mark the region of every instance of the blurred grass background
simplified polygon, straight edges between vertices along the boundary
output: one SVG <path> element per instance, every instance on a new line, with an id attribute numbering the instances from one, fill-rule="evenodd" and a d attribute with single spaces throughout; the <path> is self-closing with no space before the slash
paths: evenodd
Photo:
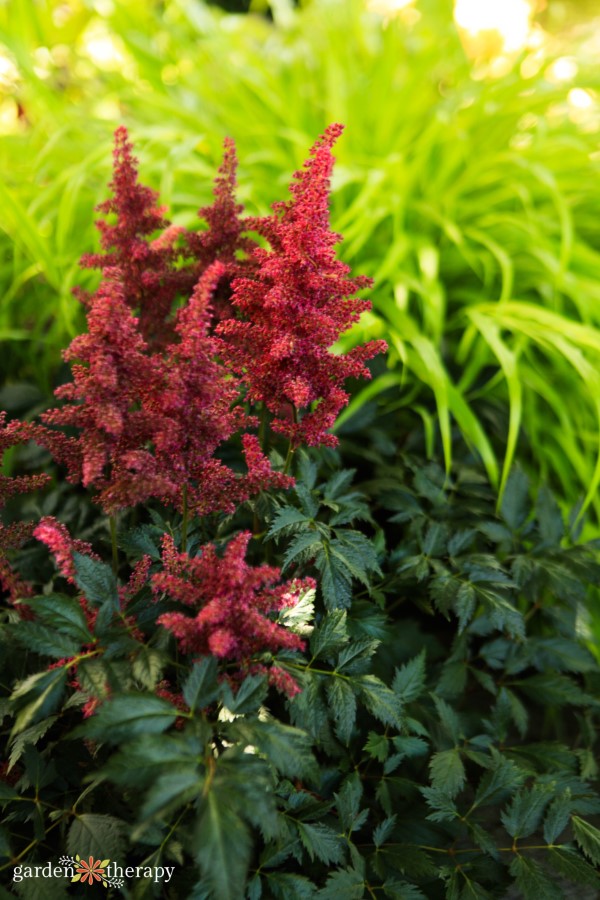
<path id="1" fill-rule="evenodd" d="M 599 534 L 600 515 L 600 157 L 597 59 L 600 33 L 593 21 L 596 3 L 544 2 L 526 23 L 526 35 L 516 47 L 496 31 L 457 29 L 452 0 L 310 0 L 228 4 L 251 12 L 235 15 L 198 0 L 4 0 L 0 5 L 0 295 L 0 333 L 5 406 L 28 405 L 32 382 L 45 397 L 59 376 L 60 351 L 82 326 L 81 312 L 70 294 L 75 284 L 89 284 L 90 274 L 78 271 L 79 256 L 97 245 L 92 209 L 106 194 L 113 128 L 126 123 L 136 144 L 143 180 L 159 190 L 175 221 L 192 226 L 197 208 L 208 201 L 224 135 L 235 138 L 240 159 L 240 198 L 250 213 L 265 212 L 272 201 L 283 197 L 291 175 L 326 124 L 341 120 L 348 128 L 337 149 L 332 225 L 346 236 L 339 253 L 359 272 L 374 277 L 373 310 L 345 343 L 382 335 L 390 344 L 388 367 L 353 402 L 353 410 L 368 396 L 421 415 L 431 452 L 437 443 L 449 464 L 454 434 L 465 436 L 501 492 L 516 457 L 537 479 L 546 478 L 567 506 L 582 498 L 591 516 L 590 534 Z"/>

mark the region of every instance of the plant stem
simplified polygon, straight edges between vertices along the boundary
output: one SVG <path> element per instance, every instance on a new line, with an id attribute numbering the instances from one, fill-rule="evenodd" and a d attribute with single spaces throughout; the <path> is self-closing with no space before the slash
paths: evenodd
<path id="1" fill-rule="evenodd" d="M 287 475 L 289 471 L 295 450 L 293 446 L 293 439 L 290 439 L 287 452 L 284 468 L 284 474 Z M 293 418 L 294 424 L 298 424 L 298 410 L 294 405 L 293 410 Z"/>
<path id="2" fill-rule="evenodd" d="M 183 489 L 183 517 L 181 535 L 181 552 L 185 553 L 187 549 L 188 517 L 189 517 L 188 502 L 188 493 L 187 484 L 184 484 Z"/>
<path id="3" fill-rule="evenodd" d="M 118 572 L 118 566 L 119 564 L 118 559 L 117 536 L 117 524 L 115 515 L 111 515 L 109 518 L 109 523 L 111 540 L 112 550 L 112 566 L 113 572 L 116 576 Z"/>
<path id="4" fill-rule="evenodd" d="M 263 401 L 261 410 L 259 430 L 259 443 L 264 454 L 267 455 L 268 433 L 268 422 L 267 417 L 268 411 L 265 403 Z"/>

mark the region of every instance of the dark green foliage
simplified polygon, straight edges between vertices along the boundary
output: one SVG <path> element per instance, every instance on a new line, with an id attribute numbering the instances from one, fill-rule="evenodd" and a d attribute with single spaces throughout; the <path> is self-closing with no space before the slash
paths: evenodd
<path id="1" fill-rule="evenodd" d="M 356 472 L 340 469 L 337 452 L 299 459 L 297 488 L 256 505 L 265 519 L 262 552 L 297 576 L 315 576 L 318 590 L 278 619 L 304 636 L 306 652 L 279 652 L 276 662 L 302 689 L 290 700 L 272 690 L 263 671 L 232 680 L 216 657 L 201 657 L 185 665 L 156 619 L 169 605 L 145 588 L 127 606 L 139 625 L 134 631 L 120 607 L 118 583 L 108 565 L 77 556 L 77 583 L 95 613 L 90 618 L 75 597 L 50 591 L 24 601 L 36 619 L 20 620 L 13 609 L 3 614 L 0 637 L 5 647 L 2 707 L 10 770 L 0 772 L 1 852 L 6 875 L 21 852 L 32 865 L 68 853 L 176 867 L 170 884 L 131 883 L 128 896 L 295 900 L 382 897 L 398 900 L 500 898 L 515 884 L 524 900 L 561 897 L 567 882 L 599 890 L 600 811 L 595 760 L 600 688 L 597 660 L 582 637 L 585 600 L 600 574 L 596 548 L 575 543 L 548 491 L 533 497 L 522 474 L 510 476 L 499 511 L 494 492 L 474 464 L 457 465 L 448 476 L 439 466 L 369 447 Z M 147 552 L 159 570 L 158 535 L 170 526 L 155 512 L 152 523 L 124 529 L 119 550 L 133 562 Z M 216 523 L 217 540 L 225 542 L 237 527 L 231 518 Z M 18 896 L 35 897 L 33 880 Z M 191 528 L 190 545 L 197 548 L 200 536 Z M 96 701 L 83 721 L 81 707 Z M 349 441 L 345 453 L 357 456 Z"/>

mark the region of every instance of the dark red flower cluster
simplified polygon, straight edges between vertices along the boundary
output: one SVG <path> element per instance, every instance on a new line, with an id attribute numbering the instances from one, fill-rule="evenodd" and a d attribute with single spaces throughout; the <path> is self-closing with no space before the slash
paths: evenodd
<path id="1" fill-rule="evenodd" d="M 219 510 L 229 511 L 262 489 L 289 486 L 290 479 L 273 471 L 251 431 L 256 425 L 251 406 L 259 401 L 274 416 L 273 429 L 287 436 L 293 444 L 336 444 L 328 430 L 348 398 L 343 386 L 345 378 L 370 375 L 363 362 L 386 347 L 378 340 L 340 356 L 330 352 L 330 347 L 370 304 L 351 296 L 369 280 L 348 278 L 349 268 L 334 257 L 339 236 L 329 232 L 329 187 L 333 158 L 330 150 L 342 127 L 333 125 L 314 146 L 311 159 L 294 178 L 291 201 L 275 205 L 273 215 L 258 219 L 244 218 L 235 198 L 236 162 L 234 144 L 226 140 L 224 159 L 215 183 L 213 204 L 198 211 L 209 227 L 196 233 L 169 226 L 153 192 L 137 182 L 137 167 L 125 128 L 117 129 L 111 198 L 99 208 L 117 220 L 99 222 L 104 252 L 84 257 L 84 265 L 102 269 L 102 280 L 96 293 L 82 297 L 87 308 L 88 332 L 74 340 L 64 357 L 72 363 L 73 381 L 56 392 L 67 404 L 44 415 L 45 425 L 77 427 L 80 437 L 70 438 L 52 428 L 37 436 L 69 470 L 71 479 L 98 488 L 97 500 L 109 514 L 155 497 L 200 515 Z M 240 431 L 248 473 L 235 473 L 218 459 L 218 450 Z M 254 229 L 267 239 L 271 249 L 261 249 L 246 233 Z"/>
<path id="2" fill-rule="evenodd" d="M 302 650 L 305 644 L 298 635 L 274 621 L 270 616 L 297 603 L 302 592 L 314 587 L 312 578 L 277 584 L 280 578 L 280 569 L 269 566 L 250 567 L 245 560 L 246 549 L 251 536 L 247 531 L 236 536 L 228 545 L 222 558 L 218 557 L 213 545 L 202 547 L 201 555 L 192 558 L 187 553 L 178 553 L 171 537 L 166 534 L 163 539 L 163 571 L 151 577 L 154 593 L 165 592 L 170 598 L 192 608 L 196 613 L 194 618 L 181 612 L 165 613 L 157 620 L 175 635 L 183 653 L 202 655 L 208 654 L 239 663 L 242 669 L 255 671 L 263 665 L 256 660 L 266 652 L 275 653 L 281 649 Z M 297 692 L 297 685 L 280 668 L 265 669 L 272 684 L 290 694 Z"/>
<path id="3" fill-rule="evenodd" d="M 216 331 L 222 336 L 221 354 L 248 390 L 251 402 L 261 401 L 276 417 L 272 424 L 273 429 L 287 436 L 294 445 L 336 445 L 336 438 L 328 432 L 349 397 L 342 386 L 348 377 L 371 377 L 364 361 L 387 349 L 384 341 L 372 341 L 344 355 L 332 355 L 330 347 L 370 306 L 370 302 L 354 297 L 356 291 L 371 284 L 368 278 L 349 278 L 350 268 L 335 257 L 335 246 L 342 237 L 331 232 L 329 221 L 330 180 L 334 159 L 330 149 L 343 130 L 341 125 L 332 125 L 313 147 L 310 159 L 301 171 L 295 173 L 291 201 L 274 204 L 274 215 L 247 221 L 246 226 L 256 230 L 268 240 L 271 249 L 254 248 L 253 253 L 256 271 L 233 281 L 232 304 L 242 315 L 222 322 Z M 302 409 L 304 413 L 298 422 L 298 411 Z"/>
<path id="4" fill-rule="evenodd" d="M 0 589 L 7 594 L 11 602 L 31 594 L 31 589 L 15 571 L 6 554 L 21 547 L 33 534 L 34 523 L 15 522 L 5 526 L 0 520 Z M 50 480 L 48 476 L 43 474 L 11 477 L 0 473 L 0 510 L 4 507 L 8 498 L 16 494 L 25 493 L 44 487 Z M 28 425 L 15 420 L 6 424 L 6 412 L 0 412 L 0 465 L 6 450 L 30 439 L 31 433 Z"/>

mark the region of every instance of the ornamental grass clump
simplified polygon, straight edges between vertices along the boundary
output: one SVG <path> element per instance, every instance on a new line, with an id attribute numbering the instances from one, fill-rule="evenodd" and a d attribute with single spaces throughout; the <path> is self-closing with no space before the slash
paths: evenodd
<path id="1" fill-rule="evenodd" d="M 54 478 L 20 473 L 32 458 L 12 454 L 13 477 L 0 476 L 0 501 L 35 490 L 37 521 L 21 522 L 10 504 L 0 534 L 0 586 L 7 599 L 0 613 L 0 705 L 5 758 L 0 761 L 0 874 L 26 900 L 41 896 L 34 868 L 72 859 L 123 869 L 127 896 L 231 900 L 494 899 L 516 884 L 525 900 L 561 898 L 565 880 L 599 890 L 600 802 L 595 754 L 600 706 L 600 668 L 585 639 L 586 602 L 600 575 L 597 547 L 578 543 L 579 515 L 567 525 L 548 491 L 540 491 L 533 506 L 527 479 L 517 471 L 508 479 L 501 504 L 480 467 L 458 442 L 450 472 L 428 458 L 410 411 L 384 415 L 371 403 L 334 435 L 330 429 L 348 398 L 346 379 L 370 375 L 365 363 L 385 347 L 379 340 L 342 355 L 330 347 L 369 305 L 355 293 L 368 285 L 337 259 L 328 217 L 332 148 L 342 129 L 332 125 L 314 145 L 309 162 L 293 177 L 291 197 L 266 217 L 245 217 L 235 197 L 235 149 L 227 140 L 211 206 L 199 210 L 204 226 L 195 231 L 169 225 L 154 193 L 141 185 L 126 130 L 117 130 L 111 198 L 101 206 L 101 251 L 83 260 L 101 273 L 96 291 L 81 294 L 88 327 L 65 352 L 73 380 L 56 391 L 60 404 L 32 423 L 0 422 L 0 451 L 31 439 L 52 452 Z M 68 878 L 53 877 L 42 888 L 52 900 L 70 897 Z"/>

